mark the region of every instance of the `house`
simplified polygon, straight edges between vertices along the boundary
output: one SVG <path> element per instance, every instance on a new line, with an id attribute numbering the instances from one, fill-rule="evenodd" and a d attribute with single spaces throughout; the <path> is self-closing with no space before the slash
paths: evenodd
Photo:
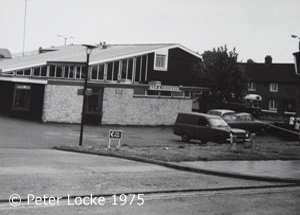
<path id="1" fill-rule="evenodd" d="M 255 63 L 250 61 L 246 64 L 244 64 L 245 72 L 248 85 L 247 93 L 249 98 L 255 96 L 256 96 L 257 100 L 261 106 L 263 114 L 273 117 L 277 117 L 282 116 L 284 117 L 297 114 L 300 114 L 300 76 L 295 73 L 295 64 L 272 63 L 272 56 L 266 56 L 265 63 Z"/>
<path id="2" fill-rule="evenodd" d="M 194 77 L 192 71 L 192 66 L 202 60 L 198 54 L 179 44 L 143 44 L 111 45 L 103 43 L 91 51 L 89 62 L 88 82 L 87 84 L 89 95 L 85 104 L 86 113 L 84 120 L 99 124 L 146 125 L 170 125 L 174 123 L 178 111 L 192 111 L 192 94 L 208 90 L 206 88 L 194 87 Z M 11 114 L 20 114 L 46 122 L 80 123 L 83 101 L 82 91 L 86 72 L 87 55 L 85 45 L 69 45 L 61 47 L 53 47 L 45 49 L 40 48 L 37 53 L 22 57 L 0 60 L 0 96 L 1 100 L 0 111 Z"/>

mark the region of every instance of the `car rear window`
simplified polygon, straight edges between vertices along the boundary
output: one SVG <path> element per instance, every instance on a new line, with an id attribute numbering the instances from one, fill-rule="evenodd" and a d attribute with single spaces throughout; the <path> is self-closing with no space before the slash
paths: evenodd
<path id="1" fill-rule="evenodd" d="M 177 118 L 176 123 L 179 123 L 193 125 L 197 125 L 198 123 L 198 117 L 193 115 L 183 114 L 179 114 Z"/>
<path id="2" fill-rule="evenodd" d="M 225 115 L 223 117 L 224 121 L 228 122 L 232 122 L 237 120 L 237 119 L 236 115 L 230 114 Z"/>

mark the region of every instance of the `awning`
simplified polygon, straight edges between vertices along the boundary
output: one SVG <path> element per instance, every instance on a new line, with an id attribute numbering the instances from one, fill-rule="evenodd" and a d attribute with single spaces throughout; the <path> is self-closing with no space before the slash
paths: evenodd
<path id="1" fill-rule="evenodd" d="M 0 81 L 14 82 L 17 83 L 23 83 L 40 84 L 47 85 L 48 81 L 49 80 L 34 79 L 19 77 L 21 78 L 17 77 L 8 77 L 0 76 Z"/>
<path id="2" fill-rule="evenodd" d="M 262 101 L 262 97 L 260 95 L 256 94 L 247 94 L 244 98 L 245 100 L 249 100 Z"/>

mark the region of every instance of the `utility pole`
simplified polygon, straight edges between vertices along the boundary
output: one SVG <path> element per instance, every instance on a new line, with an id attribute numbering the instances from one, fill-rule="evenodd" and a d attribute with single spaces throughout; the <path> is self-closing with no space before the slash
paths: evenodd
<path id="1" fill-rule="evenodd" d="M 24 24 L 23 39 L 23 43 L 22 56 L 24 56 L 25 45 L 25 41 L 26 29 L 26 24 L 27 10 L 27 1 L 29 0 L 25 0 L 25 7 L 24 20 Z"/>

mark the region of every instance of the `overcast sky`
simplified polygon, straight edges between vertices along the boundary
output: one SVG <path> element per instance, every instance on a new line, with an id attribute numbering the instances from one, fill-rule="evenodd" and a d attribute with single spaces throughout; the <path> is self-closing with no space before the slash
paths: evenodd
<path id="1" fill-rule="evenodd" d="M 27 11 L 25 45 L 25 51 L 35 50 L 41 47 L 59 46 L 64 44 L 64 39 L 56 35 L 73 36 L 75 39 L 68 39 L 67 43 L 79 44 L 84 43 L 94 44 L 103 41 L 107 43 L 179 43 L 192 50 L 200 53 L 225 44 L 231 49 L 235 46 L 239 56 L 239 60 L 244 62 L 250 58 L 257 62 L 263 62 L 266 55 L 271 55 L 276 63 L 288 63 L 293 62 L 292 53 L 298 51 L 298 40 L 290 38 L 292 33 L 300 36 L 300 0 L 294 0 L 157 0 L 146 1 L 142 0 L 27 0 Z M 1 29 L 0 40 L 0 48 L 7 48 L 13 53 L 22 52 L 23 46 L 23 40 L 25 5 L 25 0 L 0 0 L 0 25 Z"/>

